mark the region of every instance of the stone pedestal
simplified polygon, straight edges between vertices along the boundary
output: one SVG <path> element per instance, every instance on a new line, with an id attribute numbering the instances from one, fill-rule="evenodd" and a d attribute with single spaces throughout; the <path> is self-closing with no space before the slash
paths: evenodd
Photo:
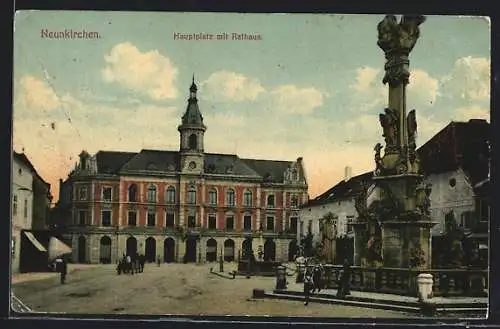
<path id="1" fill-rule="evenodd" d="M 430 262 L 431 258 L 430 251 L 430 233 L 431 227 L 435 224 L 424 218 L 413 222 L 391 221 L 384 222 L 382 225 L 382 242 L 383 266 L 393 268 L 403 268 L 414 267 L 411 263 L 412 254 L 416 254 L 421 249 L 424 264 L 418 264 L 419 268 L 430 268 Z"/>

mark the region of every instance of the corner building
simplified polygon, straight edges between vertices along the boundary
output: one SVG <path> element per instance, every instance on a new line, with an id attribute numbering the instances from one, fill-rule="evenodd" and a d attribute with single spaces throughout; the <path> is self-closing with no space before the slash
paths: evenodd
<path id="1" fill-rule="evenodd" d="M 180 136 L 180 151 L 141 150 L 137 153 L 100 151 L 93 155 L 83 151 L 66 181 L 60 180 L 60 199 L 57 207 L 66 215 L 61 228 L 73 249 L 72 261 L 82 263 L 115 263 L 125 254 L 143 253 L 149 262 L 155 261 L 159 257 L 164 262 L 204 262 L 217 261 L 221 255 L 225 261 L 236 261 L 241 255 L 245 238 L 253 236 L 252 248 L 256 254 L 261 248 L 265 259 L 283 261 L 292 260 L 297 247 L 296 236 L 300 205 L 308 201 L 307 182 L 301 157 L 294 161 L 283 161 L 243 159 L 233 154 L 204 153 L 204 135 L 207 130 L 197 101 L 197 87 L 193 79 L 186 111 L 178 128 Z"/>

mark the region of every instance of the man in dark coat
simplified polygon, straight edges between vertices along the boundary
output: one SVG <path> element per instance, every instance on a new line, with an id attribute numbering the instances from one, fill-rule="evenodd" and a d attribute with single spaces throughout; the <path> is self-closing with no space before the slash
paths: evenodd
<path id="1" fill-rule="evenodd" d="M 60 280 L 61 284 L 65 284 L 66 277 L 67 273 L 67 262 L 65 258 L 63 256 L 62 261 L 60 264 Z"/>

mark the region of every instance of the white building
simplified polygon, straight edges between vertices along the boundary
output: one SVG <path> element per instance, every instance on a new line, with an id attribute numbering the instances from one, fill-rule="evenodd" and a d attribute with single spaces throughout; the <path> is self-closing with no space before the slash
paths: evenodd
<path id="1" fill-rule="evenodd" d="M 300 227 L 298 231 L 297 241 L 300 241 L 310 230 L 313 235 L 313 243 L 318 243 L 321 238 L 320 231 L 320 219 L 330 213 L 332 214 L 334 219 L 333 223 L 334 227 L 334 231 L 338 242 L 342 237 L 353 238 L 354 234 L 352 223 L 358 215 L 355 206 L 355 199 L 359 192 L 363 181 L 371 181 L 372 174 L 371 172 L 353 177 L 351 177 L 351 168 L 346 166 L 346 175 L 343 180 L 327 191 L 309 202 L 302 207 L 300 213 Z M 347 248 L 344 246 L 337 245 L 335 249 L 339 252 L 340 248 Z M 344 257 L 343 255 L 338 257 L 337 262 L 341 263 Z M 350 248 L 354 247 L 353 243 Z"/>
<path id="2" fill-rule="evenodd" d="M 33 209 L 33 173 L 26 157 L 22 154 L 14 152 L 13 156 L 12 175 L 12 219 L 11 223 L 12 227 L 12 272 L 14 273 L 19 271 L 21 236 L 21 231 L 32 227 Z"/>
<path id="3" fill-rule="evenodd" d="M 25 236 L 33 245 L 37 250 L 45 252 L 45 248 L 29 230 L 33 229 L 34 225 L 42 229 L 46 220 L 47 209 L 50 204 L 50 186 L 40 177 L 31 163 L 24 153 L 19 153 L 13 152 L 12 171 L 12 205 L 11 209 L 12 243 L 12 264 L 11 262 L 12 273 L 20 272 L 22 236 L 23 232 Z M 40 202 L 35 201 L 40 200 Z"/>

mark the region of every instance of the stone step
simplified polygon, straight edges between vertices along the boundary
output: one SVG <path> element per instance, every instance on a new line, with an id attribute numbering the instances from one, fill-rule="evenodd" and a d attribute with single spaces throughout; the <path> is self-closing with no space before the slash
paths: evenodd
<path id="1" fill-rule="evenodd" d="M 313 303 L 334 304 L 364 308 L 371 308 L 388 310 L 404 312 L 411 313 L 420 313 L 420 308 L 416 306 L 410 306 L 390 304 L 384 303 L 366 302 L 360 301 L 330 298 L 311 296 L 308 300 Z M 266 293 L 264 297 L 270 298 L 291 300 L 295 300 L 305 302 L 305 298 L 303 295 L 287 294 Z"/>
<path id="2" fill-rule="evenodd" d="M 405 301 L 406 300 L 389 299 L 385 299 L 377 298 L 376 294 L 372 297 L 365 297 L 349 295 L 342 299 L 336 297 L 336 295 L 323 293 L 315 293 L 313 296 L 330 299 L 349 300 L 362 302 L 373 303 L 373 302 L 382 304 L 387 303 L 391 303 L 392 305 L 409 306 L 414 306 L 419 307 L 419 303 L 417 299 Z M 458 302 L 454 303 L 439 303 L 437 306 L 438 309 L 442 308 L 445 309 L 458 309 L 462 308 L 467 309 L 475 308 L 482 309 L 487 309 L 487 303 L 477 302 L 472 303 L 462 302 Z M 274 293 L 279 294 L 288 294 L 292 295 L 303 296 L 304 294 L 298 291 L 288 291 L 290 290 L 281 291 L 275 290 Z M 401 297 L 395 295 L 395 298 Z"/>

